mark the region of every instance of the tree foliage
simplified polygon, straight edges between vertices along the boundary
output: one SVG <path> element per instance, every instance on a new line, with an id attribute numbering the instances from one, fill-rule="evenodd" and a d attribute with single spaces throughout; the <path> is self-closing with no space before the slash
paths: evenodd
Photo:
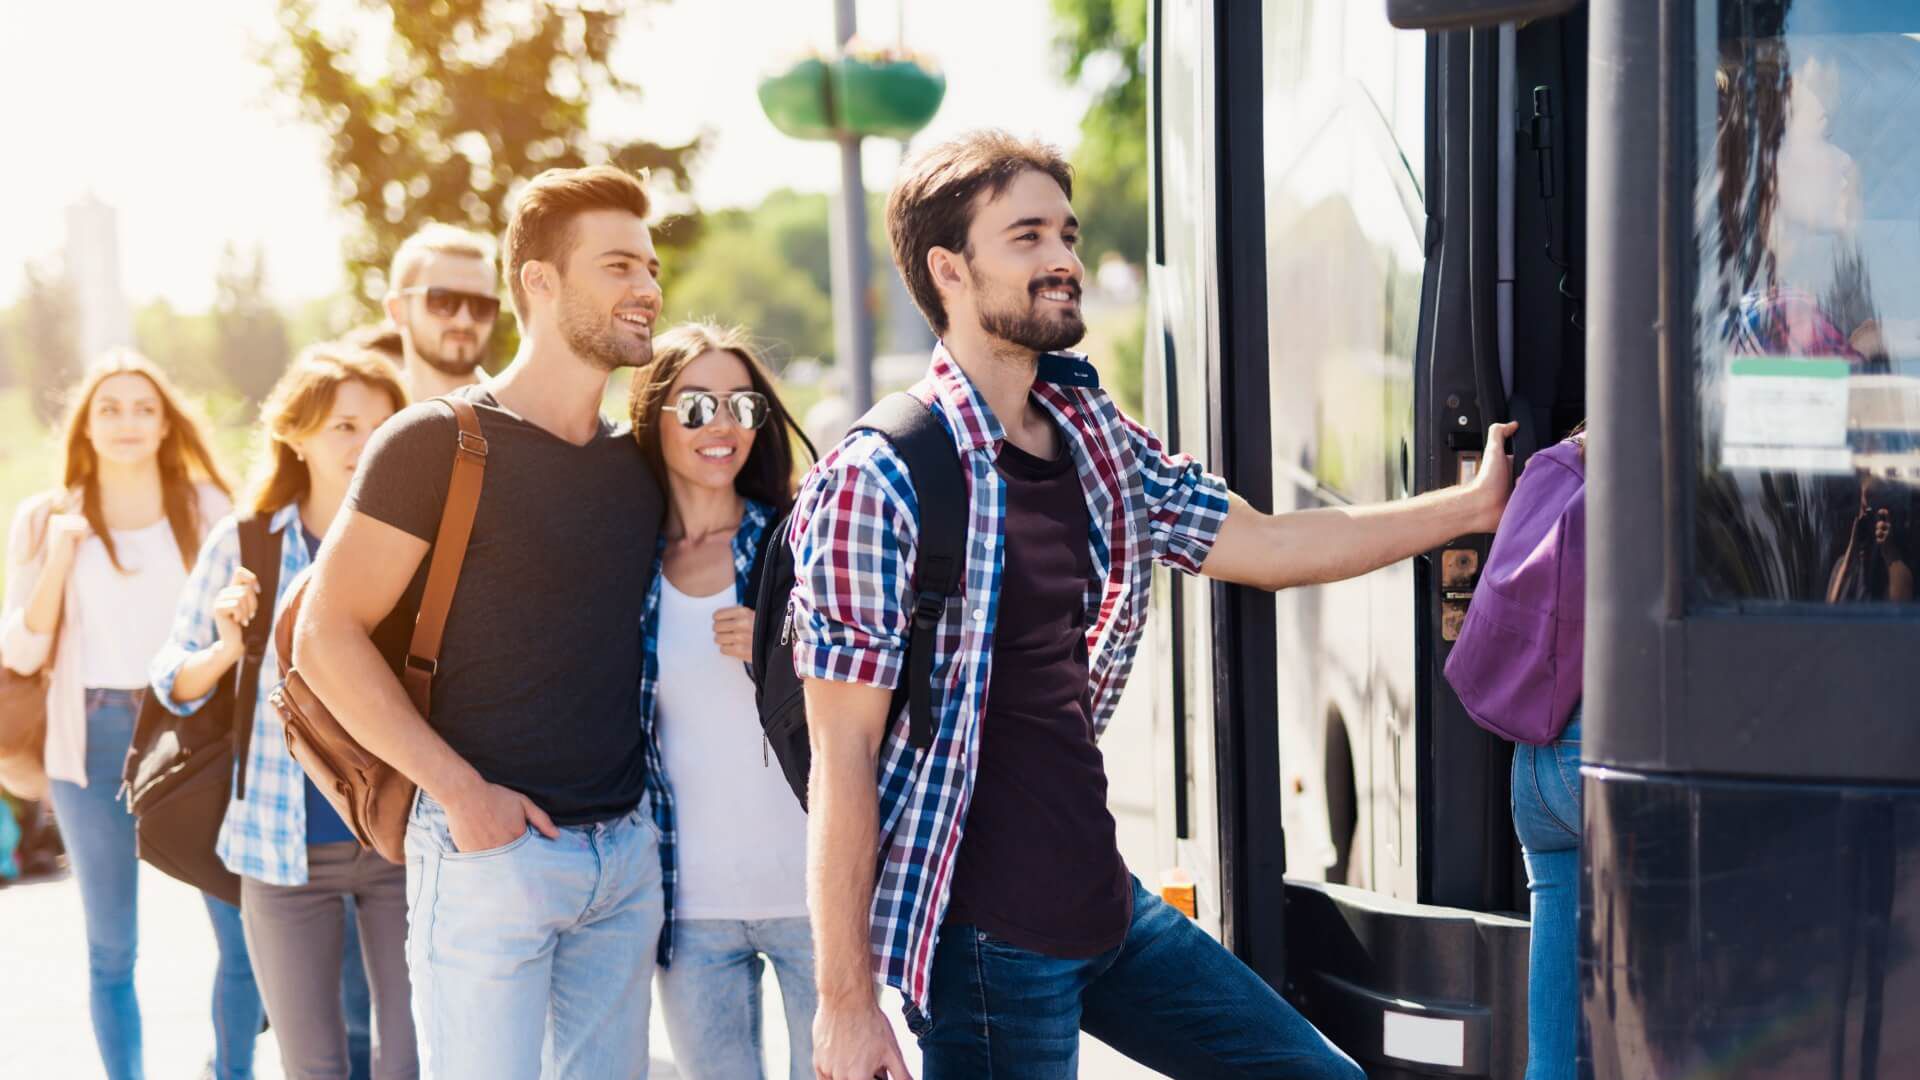
<path id="1" fill-rule="evenodd" d="M 1093 82 L 1096 95 L 1081 122 L 1081 141 L 1072 158 L 1075 169 L 1075 209 L 1082 223 L 1083 256 L 1091 267 L 1108 251 L 1116 251 L 1136 266 L 1145 262 L 1149 235 L 1146 56 L 1148 0 L 1052 0 L 1057 42 L 1065 57 L 1067 78 L 1076 82 Z"/>
<path id="2" fill-rule="evenodd" d="M 27 265 L 24 291 L 18 309 L 18 342 L 22 352 L 20 363 L 34 414 L 44 424 L 51 424 L 61 413 L 65 389 L 78 378 L 81 368 L 77 303 L 69 280 L 62 268 L 50 262 Z"/>
<path id="3" fill-rule="evenodd" d="M 549 168 L 608 162 L 629 170 L 647 169 L 687 191 L 687 166 L 699 143 L 667 146 L 641 140 L 603 144 L 587 134 L 588 107 L 598 94 L 637 94 L 635 86 L 612 71 L 608 60 L 629 3 L 613 0 L 362 0 L 348 18 L 321 22 L 317 0 L 278 0 L 282 38 L 273 56 L 281 87 L 331 142 L 328 160 L 341 204 L 356 224 L 343 253 L 355 293 L 371 312 L 386 289 L 385 269 L 401 241 L 429 220 L 454 223 L 499 237 L 517 184 Z M 698 233 L 689 221 L 661 230 L 685 243 Z"/>
<path id="4" fill-rule="evenodd" d="M 216 293 L 213 315 L 216 362 L 232 389 L 254 404 L 262 401 L 286 367 L 291 356 L 285 319 L 265 293 L 265 257 L 259 248 L 245 255 L 229 245 L 224 251 L 216 279 Z"/>

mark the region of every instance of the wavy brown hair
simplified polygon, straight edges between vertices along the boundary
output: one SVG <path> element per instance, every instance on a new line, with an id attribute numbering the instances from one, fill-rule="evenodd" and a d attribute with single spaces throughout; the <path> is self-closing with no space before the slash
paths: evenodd
<path id="1" fill-rule="evenodd" d="M 345 343 L 324 343 L 304 349 L 272 388 L 260 410 L 261 450 L 256 474 L 250 483 L 245 502 L 255 516 L 265 517 L 304 497 L 311 487 L 311 474 L 291 443 L 319 429 L 332 409 L 342 385 L 355 380 L 387 395 L 396 413 L 408 405 L 407 395 L 396 368 L 377 349 Z"/>
<path id="2" fill-rule="evenodd" d="M 653 341 L 653 362 L 635 371 L 629 394 L 629 409 L 634 437 L 663 489 L 669 482 L 659 432 L 672 386 L 690 363 L 712 351 L 728 352 L 740 359 L 747 369 L 751 387 L 769 400 L 769 420 L 758 430 L 748 457 L 735 479 L 735 492 L 784 512 L 792 503 L 794 487 L 795 438 L 813 455 L 813 447 L 776 392 L 774 380 L 746 328 L 701 321 L 678 325 Z"/>
<path id="3" fill-rule="evenodd" d="M 201 520 L 195 484 L 208 482 L 230 497 L 232 488 L 209 448 L 205 421 L 184 402 L 169 378 L 146 357 L 130 349 L 114 349 L 94 364 L 68 396 L 69 408 L 62 425 L 62 487 L 79 495 L 80 510 L 105 548 L 112 564 L 121 571 L 112 535 L 104 519 L 99 481 L 99 463 L 88 436 L 88 414 L 94 397 L 103 381 L 115 375 L 136 374 L 148 380 L 161 400 L 167 430 L 157 450 L 164 511 L 185 565 L 190 569 L 196 557 L 206 523 Z"/>

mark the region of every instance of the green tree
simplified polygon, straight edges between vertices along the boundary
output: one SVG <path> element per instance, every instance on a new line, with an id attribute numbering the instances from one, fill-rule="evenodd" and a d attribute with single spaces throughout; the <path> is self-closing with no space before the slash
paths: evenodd
<path id="1" fill-rule="evenodd" d="M 243 255 L 230 245 L 225 250 L 216 276 L 216 294 L 212 317 L 215 340 L 214 357 L 231 390 L 254 404 L 262 400 L 287 366 L 290 352 L 286 320 L 265 293 L 265 257 L 258 247 L 249 255 Z"/>
<path id="2" fill-rule="evenodd" d="M 1147 0 L 1052 0 L 1057 42 L 1065 57 L 1067 77 L 1076 82 L 1091 82 L 1096 95 L 1082 119 L 1080 143 L 1074 154 L 1076 212 L 1082 223 L 1082 255 L 1089 266 L 1095 266 L 1106 251 L 1116 251 L 1136 266 L 1145 263 L 1149 235 L 1146 54 Z"/>
<path id="3" fill-rule="evenodd" d="M 504 227 L 515 185 L 549 168 L 604 162 L 669 178 L 682 193 L 689 189 L 687 166 L 699 143 L 671 146 L 636 140 L 604 145 L 587 134 L 588 104 L 598 94 L 633 95 L 638 88 L 609 69 L 608 58 L 628 6 L 615 0 L 363 0 L 347 19 L 318 20 L 316 0 L 278 0 L 282 37 L 273 57 L 282 88 L 330 139 L 329 160 L 341 204 L 356 223 L 344 251 L 353 291 L 371 315 L 386 289 L 385 270 L 400 242 L 428 220 L 458 224 L 498 236 Z M 698 235 L 694 222 L 669 219 L 661 237 L 684 245 Z M 505 348 L 518 338 L 503 324 L 495 345 Z M 363 58 L 381 56 L 379 72 L 367 72 Z"/>
<path id="4" fill-rule="evenodd" d="M 165 299 L 157 299 L 135 310 L 133 314 L 133 338 L 137 349 L 174 378 L 181 387 L 200 393 L 229 389 L 227 376 L 216 364 L 216 335 L 212 313 L 187 314 L 177 311 Z"/>
<path id="5" fill-rule="evenodd" d="M 51 424 L 60 414 L 63 393 L 81 372 L 77 305 L 64 270 L 53 263 L 40 263 L 27 266 L 24 293 L 19 306 L 19 343 L 22 349 L 21 365 L 34 415 L 44 424 Z"/>

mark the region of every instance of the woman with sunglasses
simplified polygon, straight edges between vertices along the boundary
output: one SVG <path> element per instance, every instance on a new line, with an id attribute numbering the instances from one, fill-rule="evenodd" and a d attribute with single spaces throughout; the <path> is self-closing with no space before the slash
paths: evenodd
<path id="1" fill-rule="evenodd" d="M 745 331 L 698 323 L 679 326 L 654 341 L 654 362 L 636 373 L 630 398 L 634 435 L 669 499 L 644 619 L 643 712 L 657 738 L 673 798 L 678 863 L 671 903 L 671 962 L 659 973 L 659 993 L 676 1062 L 692 1079 L 764 1077 L 760 985 L 767 962 L 773 964 L 785 1006 L 793 1080 L 811 1080 L 811 1028 L 815 1009 L 813 954 L 805 897 L 805 816 L 778 767 L 764 753 L 748 668 L 754 615 L 746 592 L 763 536 L 791 501 L 794 435 L 800 435 Z"/>

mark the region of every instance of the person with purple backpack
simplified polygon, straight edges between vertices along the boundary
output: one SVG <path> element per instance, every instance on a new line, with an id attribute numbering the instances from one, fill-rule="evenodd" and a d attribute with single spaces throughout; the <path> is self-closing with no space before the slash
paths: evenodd
<path id="1" fill-rule="evenodd" d="M 1478 582 L 1463 630 L 1445 666 L 1445 675 L 1478 725 L 1515 743 L 1511 783 L 1512 815 L 1526 864 L 1532 921 L 1529 963 L 1527 1080 L 1570 1080 L 1575 1074 L 1579 1037 L 1577 945 L 1579 852 L 1582 834 L 1581 725 L 1585 547 L 1584 423 L 1569 438 L 1532 456 L 1516 483 Z"/>

